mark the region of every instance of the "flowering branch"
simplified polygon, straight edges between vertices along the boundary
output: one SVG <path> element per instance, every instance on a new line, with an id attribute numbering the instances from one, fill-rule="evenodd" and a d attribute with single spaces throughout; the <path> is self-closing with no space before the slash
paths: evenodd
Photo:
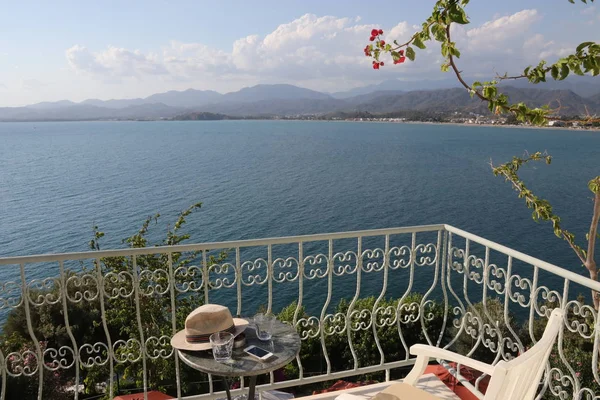
<path id="1" fill-rule="evenodd" d="M 372 43 L 363 48 L 366 56 L 373 58 L 372 67 L 377 70 L 386 65 L 381 58 L 383 54 L 390 54 L 394 64 L 402 64 L 408 59 L 413 62 L 416 56 L 414 48 L 425 49 L 428 41 L 434 40 L 441 43 L 441 52 L 445 59 L 441 67 L 443 73 L 452 69 L 460 83 L 474 96 L 487 103 L 490 111 L 496 114 L 512 113 L 521 121 L 541 126 L 549 120 L 560 119 L 556 114 L 557 109 L 552 109 L 547 105 L 533 109 L 522 103 L 510 104 L 507 95 L 498 92 L 497 84 L 503 80 L 527 78 L 531 83 L 545 82 L 548 74 L 555 80 L 563 80 L 571 74 L 582 75 L 588 73 L 594 76 L 600 75 L 600 44 L 593 42 L 584 42 L 577 46 L 575 53 L 560 59 L 552 65 L 543 60 L 536 66 L 528 66 L 522 74 L 513 76 L 504 74 L 489 82 L 475 82 L 471 85 L 467 84 L 456 64 L 455 59 L 460 58 L 460 52 L 451 38 L 451 25 L 455 23 L 465 25 L 469 23 L 465 8 L 470 0 L 438 0 L 435 4 L 432 14 L 422 25 L 422 30 L 415 33 L 406 43 L 400 44 L 394 40 L 394 47 L 380 38 L 384 30 L 374 28 L 369 39 Z M 600 118 L 588 114 L 578 122 L 600 122 Z M 567 0 L 572 4 L 576 0 Z M 585 4 L 589 0 L 580 0 Z"/>

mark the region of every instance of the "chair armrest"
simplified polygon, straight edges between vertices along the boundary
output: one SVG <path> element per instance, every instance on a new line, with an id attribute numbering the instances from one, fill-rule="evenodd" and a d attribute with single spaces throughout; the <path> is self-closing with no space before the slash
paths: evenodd
<path id="1" fill-rule="evenodd" d="M 469 358 L 451 351 L 432 346 L 420 344 L 418 344 L 411 346 L 410 353 L 413 355 L 430 358 L 441 359 L 458 363 L 459 364 L 467 366 L 489 375 L 493 373 L 495 366 Z"/>

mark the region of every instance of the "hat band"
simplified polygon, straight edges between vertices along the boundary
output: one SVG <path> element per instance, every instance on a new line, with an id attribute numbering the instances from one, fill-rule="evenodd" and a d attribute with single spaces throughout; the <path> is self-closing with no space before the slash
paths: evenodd
<path id="1" fill-rule="evenodd" d="M 206 334 L 194 335 L 186 335 L 186 341 L 189 343 L 206 343 L 210 341 L 210 336 L 215 333 L 220 332 L 225 332 L 232 333 L 232 335 L 235 331 L 235 326 L 233 323 L 230 327 L 224 330 Z"/>

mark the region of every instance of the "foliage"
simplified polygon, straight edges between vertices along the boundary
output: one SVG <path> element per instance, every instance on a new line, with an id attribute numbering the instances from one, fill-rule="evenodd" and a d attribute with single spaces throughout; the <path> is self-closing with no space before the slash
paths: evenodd
<path id="1" fill-rule="evenodd" d="M 382 299 L 376 308 L 398 310 L 404 339 L 407 348 L 414 344 L 427 342 L 421 323 L 421 317 L 429 337 L 436 339 L 440 335 L 444 313 L 443 308 L 439 303 L 431 301 L 424 308 L 425 315 L 420 315 L 418 306 L 424 297 L 420 294 L 409 294 L 402 302 L 404 306 L 399 307 L 399 299 Z M 345 319 L 334 319 L 325 323 L 320 329 L 333 335 L 323 334 L 324 342 L 331 365 L 332 372 L 354 369 L 354 359 L 348 343 L 348 332 L 343 328 Z M 306 335 L 309 339 L 303 340 L 300 356 L 305 376 L 320 374 L 326 371 L 327 366 L 324 356 L 320 335 L 316 333 L 316 328 L 297 324 L 300 336 Z M 368 329 L 352 329 L 350 333 L 359 368 L 379 364 L 381 360 L 381 355 L 374 339 L 372 326 Z M 403 360 L 409 358 L 398 332 L 398 325 L 387 323 L 377 329 L 377 334 L 386 362 Z M 354 305 L 352 310 L 373 310 L 375 303 L 375 297 L 359 298 Z M 292 323 L 296 306 L 295 302 L 282 310 L 278 316 L 280 320 Z M 349 303 L 343 298 L 336 308 L 334 314 L 348 315 Z M 352 325 L 370 323 L 370 314 L 360 314 L 351 320 Z M 298 368 L 294 363 L 285 367 L 286 377 L 298 378 Z M 373 375 L 352 377 L 356 380 L 384 379 L 382 372 Z M 302 306 L 298 314 L 297 320 L 310 318 Z"/>
<path id="2" fill-rule="evenodd" d="M 44 400 L 66 400 L 73 397 L 62 389 L 70 383 L 65 375 L 58 370 L 54 371 L 44 370 L 44 374 L 42 384 L 44 388 Z M 31 378 L 23 375 L 15 378 L 7 387 L 3 398 L 10 399 L 37 399 L 38 385 L 31 385 Z M 21 365 L 25 368 L 30 368 L 32 372 L 36 367 L 40 368 L 34 354 L 37 350 L 25 343 L 21 343 L 21 347 L 16 350 L 22 355 L 23 359 L 19 360 L 13 355 L 8 357 L 7 362 L 12 370 L 18 369 Z M 41 352 L 46 350 L 47 346 L 47 342 L 40 342 Z M 14 344 L 17 339 L 13 337 L 9 340 Z M 37 371 L 34 376 L 37 378 Z M 48 362 L 47 366 L 52 366 Z"/>
<path id="3" fill-rule="evenodd" d="M 365 55 L 373 59 L 373 69 L 379 69 L 385 65 L 381 55 L 390 55 L 394 64 L 402 64 L 408 59 L 413 62 L 416 57 L 416 49 L 426 49 L 426 43 L 432 40 L 439 42 L 441 46 L 441 53 L 445 60 L 441 67 L 443 73 L 452 70 L 461 84 L 469 93 L 487 103 L 490 111 L 496 114 L 509 113 L 514 114 L 519 121 L 527 122 L 537 125 L 543 125 L 550 119 L 557 119 L 556 112 L 547 105 L 530 109 L 524 102 L 511 104 L 508 97 L 499 91 L 497 85 L 504 80 L 526 79 L 535 84 L 546 81 L 548 73 L 553 80 L 563 80 L 571 74 L 579 75 L 590 74 L 594 76 L 600 75 L 600 44 L 593 42 L 584 42 L 577 46 L 574 53 L 561 58 L 553 64 L 549 64 L 543 59 L 535 66 L 528 66 L 520 75 L 510 76 L 506 73 L 486 82 L 475 81 L 470 85 L 465 81 L 456 63 L 461 54 L 451 35 L 451 28 L 453 24 L 465 25 L 471 23 L 465 10 L 470 0 L 437 0 L 435 4 L 432 13 L 422 24 L 422 29 L 415 33 L 406 43 L 398 43 L 395 39 L 391 45 L 380 38 L 383 33 L 382 29 L 373 29 L 369 39 L 372 43 L 363 48 Z M 589 115 L 583 119 L 589 123 L 600 121 L 597 117 Z M 576 0 L 569 0 L 571 4 Z M 580 0 L 586 4 L 587 0 Z"/>
<path id="4" fill-rule="evenodd" d="M 478 319 L 465 318 L 465 325 L 458 337 L 454 350 L 460 354 L 470 354 L 475 359 L 489 363 L 493 362 L 497 355 L 497 348 L 495 347 L 499 337 L 506 338 L 512 338 L 513 336 L 508 327 L 509 325 L 513 327 L 518 326 L 518 322 L 515 319 L 514 315 L 509 314 L 507 320 L 504 319 L 504 305 L 502 301 L 496 298 L 489 297 L 486 301 L 485 307 L 483 302 L 476 303 L 467 311 Z M 480 341 L 478 335 L 482 330 L 477 321 L 482 321 L 496 328 L 492 330 L 483 329 L 483 334 L 484 340 Z M 513 349 L 507 347 L 503 349 L 507 353 L 514 353 Z M 458 332 L 453 332 L 452 336 L 458 335 Z M 475 335 L 467 333 L 472 331 Z"/>
<path id="5" fill-rule="evenodd" d="M 172 335 L 174 322 L 177 329 L 182 329 L 186 315 L 203 302 L 202 290 L 191 294 L 180 294 L 176 296 L 175 322 L 172 318 L 171 298 L 167 290 L 169 257 L 166 253 L 132 257 L 103 257 L 95 262 L 93 269 L 83 268 L 81 272 L 68 272 L 63 283 L 58 277 L 50 289 L 31 291 L 30 298 L 55 300 L 60 298 L 60 287 L 66 286 L 69 299 L 82 298 L 77 302 L 69 301 L 67 305 L 69 324 L 75 342 L 80 346 L 85 343 L 107 343 L 98 296 L 88 302 L 85 293 L 98 294 L 96 283 L 92 278 L 99 273 L 104 277 L 104 291 L 112 297 L 104 300 L 106 329 L 113 345 L 121 340 L 125 345 L 116 346 L 115 357 L 121 360 L 130 360 L 141 356 L 139 345 L 129 339 L 134 338 L 139 342 L 151 336 L 168 339 Z M 51 348 L 74 347 L 66 329 L 62 301 L 50 301 L 30 309 L 34 336 Z M 9 351 L 17 351 L 24 346 L 31 346 L 31 338 L 27 327 L 24 306 L 19 306 L 10 313 L 4 325 L 2 339 Z M 175 374 L 172 358 L 146 359 L 147 381 L 150 387 L 172 393 Z M 159 245 L 177 245 L 188 239 L 190 234 L 180 232 L 190 214 L 202 206 L 200 202 L 182 212 Z M 141 362 L 115 363 L 114 370 L 127 386 L 143 387 L 143 370 Z M 98 382 L 108 381 L 109 369 L 107 364 L 90 368 L 81 367 L 80 374 L 87 393 L 93 393 Z M 160 215 L 156 215 L 146 219 L 137 233 L 123 240 L 130 248 L 141 248 L 151 246 L 147 238 L 151 223 L 157 223 Z M 170 253 L 173 270 L 190 264 L 199 254 Z M 131 280 L 135 265 L 138 271 L 139 287 L 139 308 L 135 305 L 134 296 L 121 295 L 132 292 L 136 286 Z M 90 249 L 99 250 L 104 233 L 94 226 L 94 237 L 89 243 Z M 184 392 L 190 390 L 186 383 L 194 380 L 188 374 L 198 374 L 182 367 L 180 375 Z M 74 367 L 66 370 L 59 370 L 61 379 L 72 382 L 75 376 Z M 146 349 L 152 355 L 159 355 L 165 348 L 155 342 Z M 201 277 L 177 274 L 175 283 L 195 279 L 200 283 Z M 209 265 L 220 262 L 226 255 L 222 253 L 208 257 Z M 18 382 L 10 381 L 9 387 L 18 387 Z M 18 378 L 24 382 L 31 382 L 31 378 Z M 100 358 L 108 357 L 104 352 Z M 44 391 L 45 399 L 48 394 Z"/>

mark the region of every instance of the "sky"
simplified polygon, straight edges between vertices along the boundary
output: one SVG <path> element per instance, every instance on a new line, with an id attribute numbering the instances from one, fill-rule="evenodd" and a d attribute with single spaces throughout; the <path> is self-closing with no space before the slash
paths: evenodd
<path id="1" fill-rule="evenodd" d="M 430 13 L 435 0 L 380 0 L 376 2 L 351 0 L 177 1 L 148 0 L 140 1 L 61 1 L 0 0 L 0 106 L 19 106 L 45 101 L 126 98 L 145 97 L 158 92 L 189 89 L 214 90 L 224 93 L 260 83 L 287 83 L 322 91 L 335 92 L 392 79 L 412 81 L 448 79 L 440 70 L 439 45 L 432 43 L 428 50 L 418 52 L 416 62 L 373 70 L 363 52 L 372 28 L 382 28 L 386 41 L 407 39 Z M 467 75 L 490 79 L 497 73 L 516 72 L 542 58 L 551 61 L 569 53 L 579 42 L 600 40 L 600 6 L 596 4 L 571 4 L 566 0 L 472 0 L 466 9 L 472 24 L 455 27 L 453 35 L 462 53 L 459 66 Z"/>

